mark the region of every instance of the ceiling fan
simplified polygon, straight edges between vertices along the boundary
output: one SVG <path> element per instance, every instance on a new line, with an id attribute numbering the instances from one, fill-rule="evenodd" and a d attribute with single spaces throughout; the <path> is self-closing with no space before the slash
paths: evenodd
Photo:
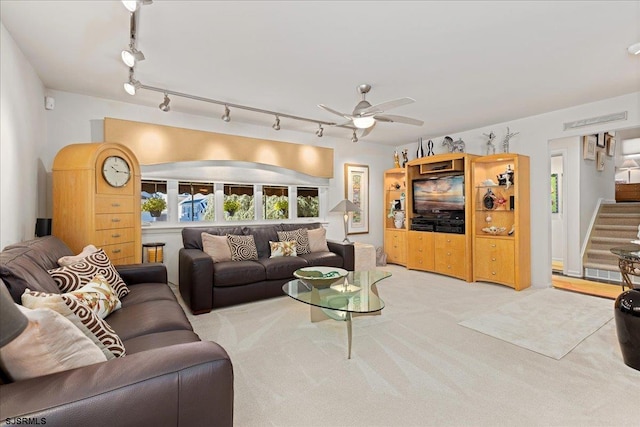
<path id="1" fill-rule="evenodd" d="M 355 107 L 351 114 L 342 113 L 322 104 L 317 105 L 321 108 L 329 112 L 340 116 L 348 120 L 346 122 L 336 124 L 336 126 L 353 126 L 359 129 L 363 129 L 362 138 L 371 132 L 378 121 L 383 122 L 393 122 L 421 126 L 425 123 L 423 121 L 403 116 L 383 114 L 388 110 L 415 102 L 413 98 L 405 97 L 373 105 L 366 100 L 366 95 L 371 89 L 371 85 L 367 84 L 362 84 L 358 86 L 358 92 L 362 95 L 362 99 Z"/>

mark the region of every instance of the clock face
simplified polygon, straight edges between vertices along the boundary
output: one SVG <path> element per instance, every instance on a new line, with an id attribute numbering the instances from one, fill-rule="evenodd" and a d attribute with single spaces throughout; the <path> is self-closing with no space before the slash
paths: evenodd
<path id="1" fill-rule="evenodd" d="M 106 158 L 103 164 L 102 173 L 105 180 L 108 184 L 114 187 L 122 187 L 127 184 L 131 176 L 131 172 L 130 167 L 126 160 L 118 156 L 111 156 Z"/>

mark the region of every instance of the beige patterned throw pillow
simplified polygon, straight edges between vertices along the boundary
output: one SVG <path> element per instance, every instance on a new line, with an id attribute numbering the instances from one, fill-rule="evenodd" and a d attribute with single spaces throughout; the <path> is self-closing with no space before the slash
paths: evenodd
<path id="1" fill-rule="evenodd" d="M 121 357 L 126 354 L 124 346 L 121 340 L 113 329 L 103 320 L 88 306 L 75 297 L 68 294 L 55 294 L 33 291 L 26 289 L 21 298 L 23 306 L 31 309 L 48 308 L 61 314 L 69 320 L 99 347 L 107 358 Z"/>
<path id="2" fill-rule="evenodd" d="M 50 270 L 47 271 L 55 281 L 57 285 L 62 292 L 69 292 L 80 288 L 88 283 L 98 274 L 103 275 L 120 299 L 128 294 L 129 290 L 104 251 L 102 249 L 91 254 L 80 261 L 70 265 Z"/>
<path id="3" fill-rule="evenodd" d="M 232 235 L 228 234 L 227 237 L 229 243 L 231 254 L 231 259 L 234 261 L 253 260 L 257 260 L 258 256 L 254 238 L 252 235 Z"/>
<path id="4" fill-rule="evenodd" d="M 289 231 L 279 231 L 277 232 L 279 240 L 282 242 L 287 241 L 296 241 L 296 249 L 298 255 L 310 253 L 309 240 L 307 229 L 302 228 L 297 230 Z"/>
<path id="5" fill-rule="evenodd" d="M 57 262 L 59 266 L 67 266 L 73 264 L 82 260 L 86 257 L 99 250 L 93 245 L 88 245 L 83 248 L 82 252 L 77 255 L 73 256 L 66 256 L 59 258 Z"/>
<path id="6" fill-rule="evenodd" d="M 271 253 L 270 258 L 292 256 L 297 256 L 296 245 L 296 241 L 278 242 L 269 241 Z"/>

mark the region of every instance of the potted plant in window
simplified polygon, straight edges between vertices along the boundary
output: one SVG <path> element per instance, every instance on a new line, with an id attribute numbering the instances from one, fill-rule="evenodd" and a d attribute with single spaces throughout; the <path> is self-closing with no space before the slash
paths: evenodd
<path id="1" fill-rule="evenodd" d="M 238 209 L 240 208 L 240 203 L 236 200 L 232 199 L 228 199 L 224 201 L 223 208 L 228 214 L 229 216 L 233 216 Z"/>
<path id="2" fill-rule="evenodd" d="M 167 206 L 166 202 L 163 197 L 157 194 L 148 198 L 142 205 L 141 209 L 150 213 L 152 217 L 160 217 L 161 213 Z"/>
<path id="3" fill-rule="evenodd" d="M 281 216 L 285 216 L 287 214 L 288 208 L 288 201 L 285 199 L 278 199 L 274 204 L 274 208 Z"/>

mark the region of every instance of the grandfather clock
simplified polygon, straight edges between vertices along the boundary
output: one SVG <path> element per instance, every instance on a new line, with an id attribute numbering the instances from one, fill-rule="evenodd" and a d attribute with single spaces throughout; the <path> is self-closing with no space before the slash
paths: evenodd
<path id="1" fill-rule="evenodd" d="M 84 246 L 91 244 L 103 249 L 113 264 L 127 264 L 141 262 L 140 166 L 135 156 L 129 148 L 117 143 L 82 143 L 68 145 L 58 152 L 53 163 L 53 234 L 65 242 L 76 253 L 80 253 Z"/>

